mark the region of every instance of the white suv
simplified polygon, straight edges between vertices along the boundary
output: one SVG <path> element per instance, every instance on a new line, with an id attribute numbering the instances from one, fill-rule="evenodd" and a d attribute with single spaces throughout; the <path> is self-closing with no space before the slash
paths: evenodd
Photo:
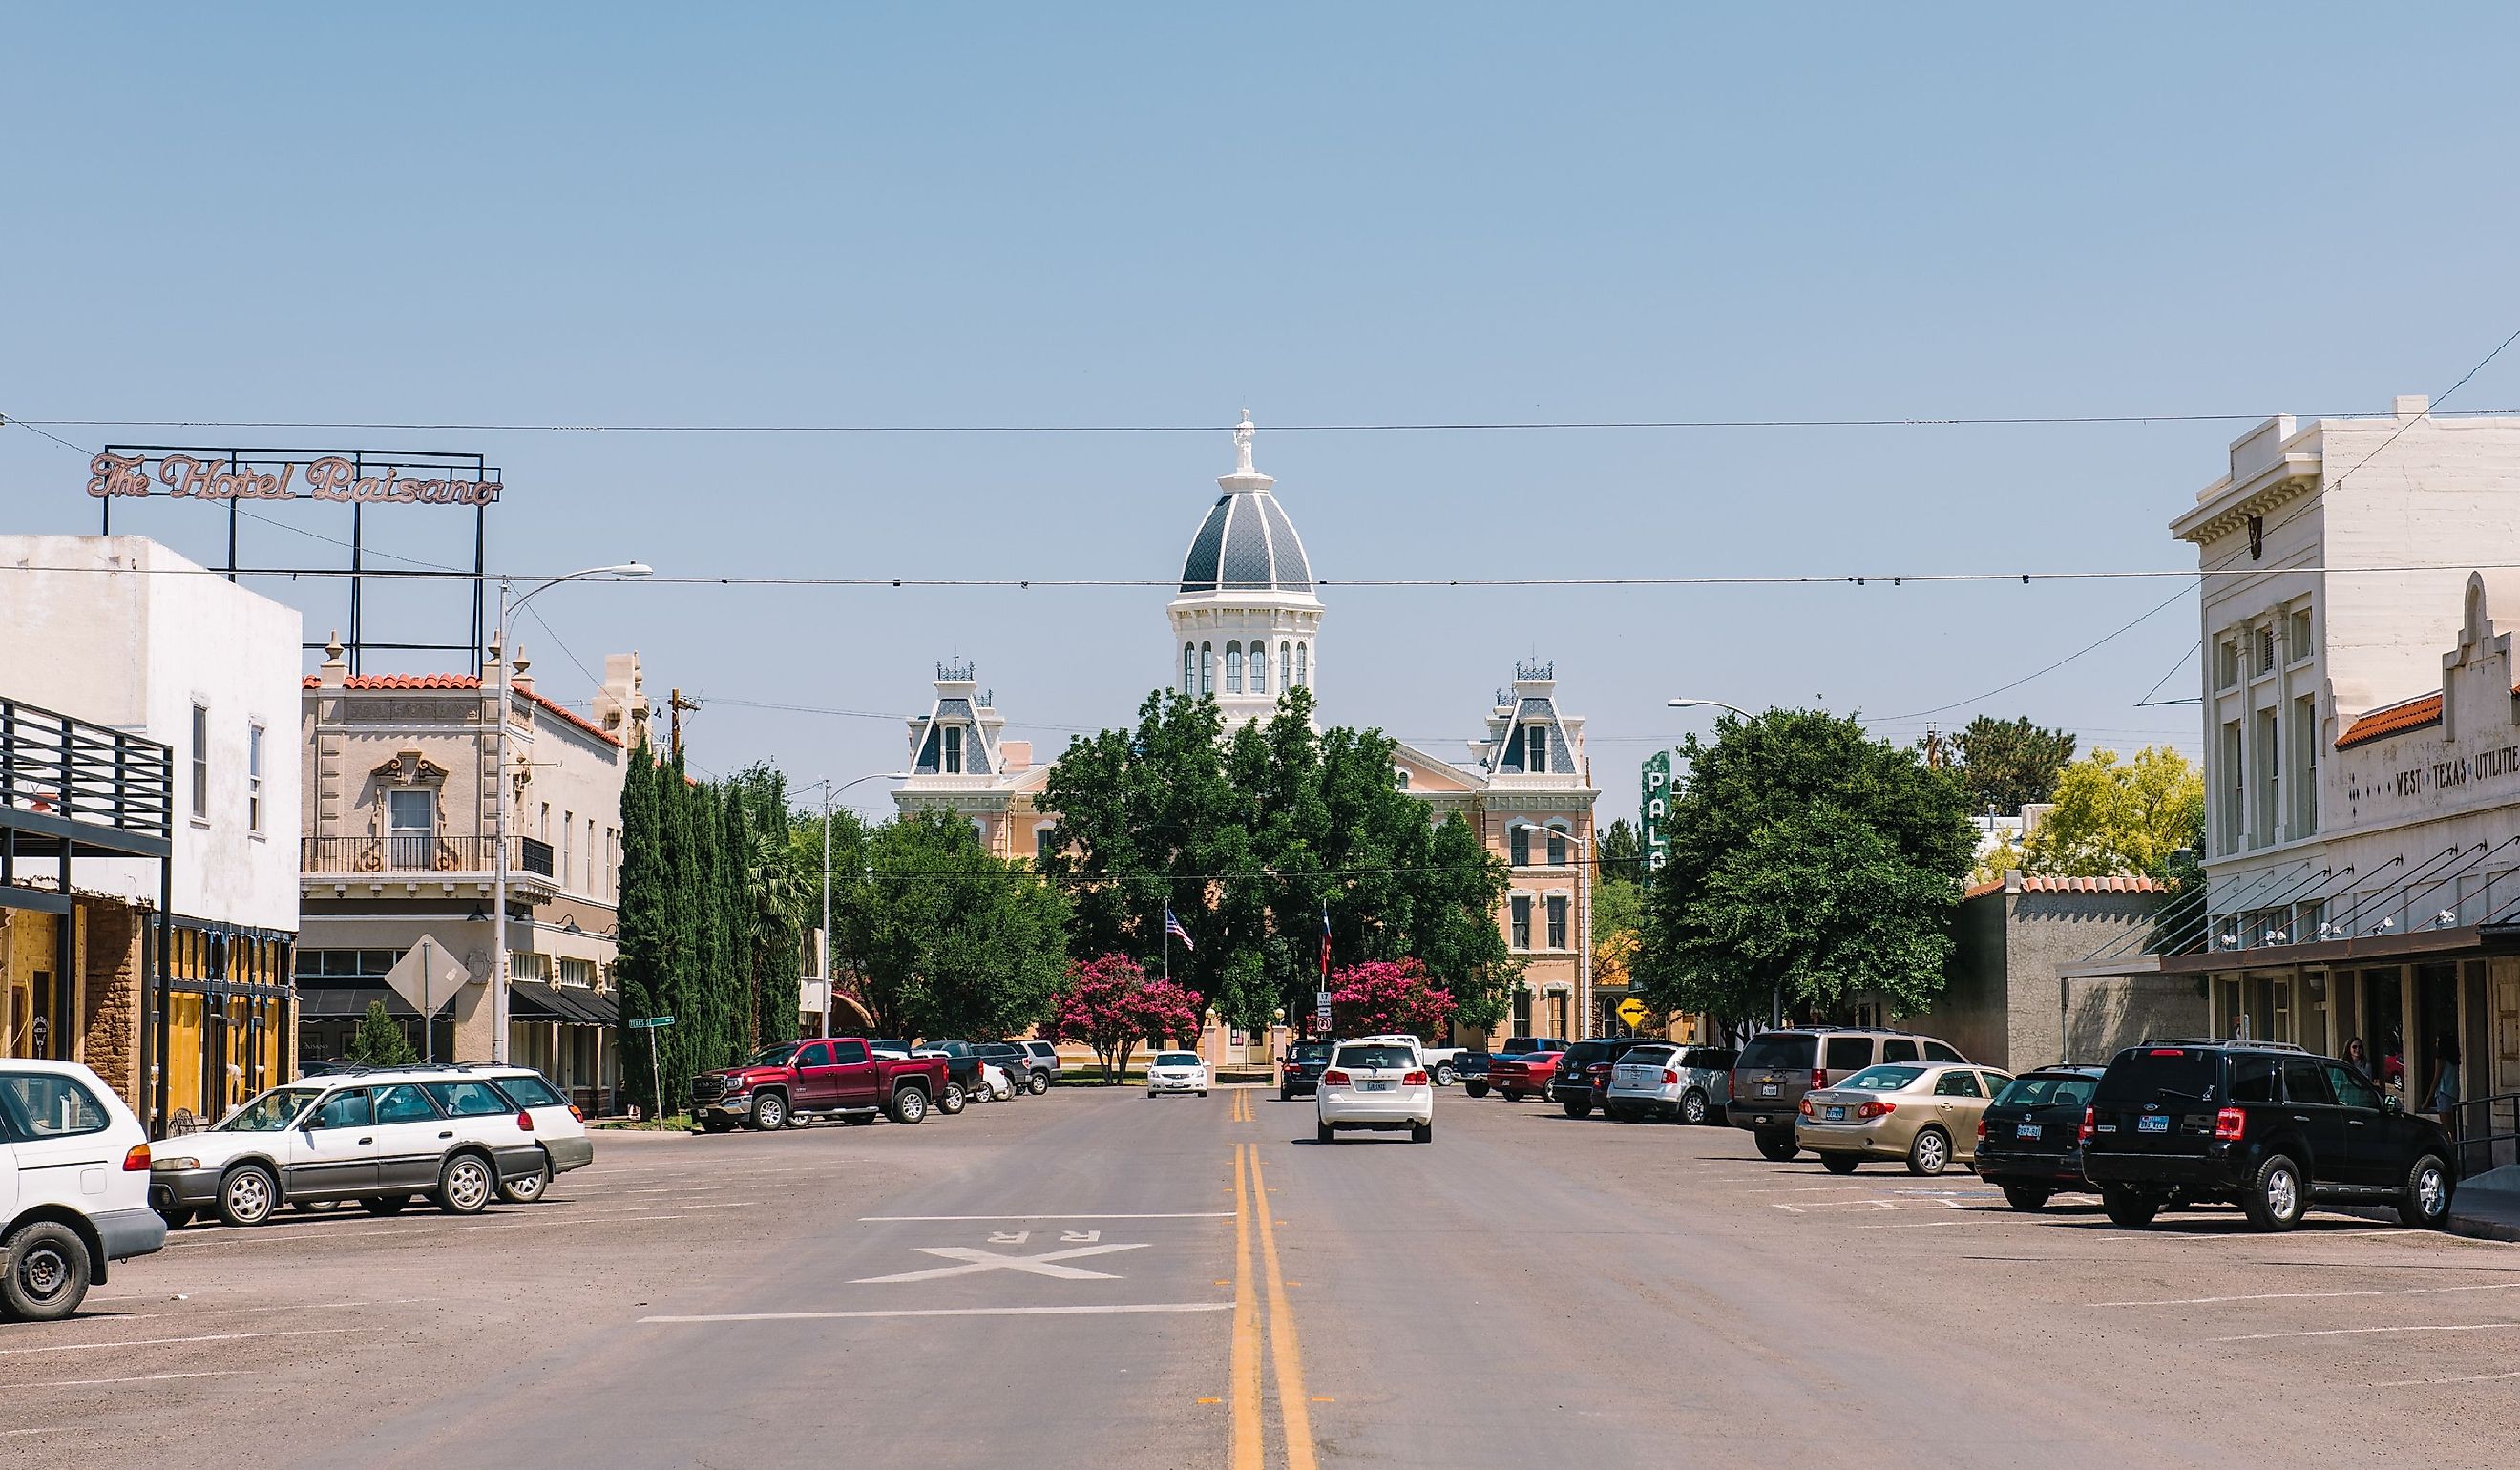
<path id="1" fill-rule="evenodd" d="M 450 1214 L 478 1214 L 495 1196 L 524 1203 L 539 1198 L 554 1170 L 576 1167 L 592 1157 L 582 1123 L 546 1083 L 537 1097 L 512 1096 L 501 1089 L 542 1079 L 521 1069 L 446 1065 L 344 1072 L 271 1088 L 211 1129 L 159 1143 L 150 1200 L 170 1225 L 181 1225 L 199 1214 L 215 1213 L 229 1225 L 258 1225 L 285 1202 L 356 1199 L 375 1215 L 394 1215 L 424 1194 Z M 573 1137 L 544 1138 L 545 1129 L 560 1133 L 563 1122 Z"/>
<path id="2" fill-rule="evenodd" d="M 1341 1130 L 1410 1131 L 1413 1142 L 1431 1142 L 1433 1089 L 1418 1048 L 1396 1041 L 1339 1042 L 1328 1062 L 1317 1091 L 1317 1143 L 1333 1142 Z"/>
<path id="3" fill-rule="evenodd" d="M 51 1320 L 76 1311 L 90 1285 L 108 1279 L 108 1263 L 158 1251 L 165 1241 L 166 1225 L 148 1206 L 151 1153 L 145 1131 L 129 1108 L 91 1070 L 73 1063 L 0 1059 L 0 1313 L 24 1319 Z"/>

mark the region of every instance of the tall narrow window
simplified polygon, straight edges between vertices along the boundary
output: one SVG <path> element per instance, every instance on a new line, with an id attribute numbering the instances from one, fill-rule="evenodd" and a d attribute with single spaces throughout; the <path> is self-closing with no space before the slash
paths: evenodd
<path id="1" fill-rule="evenodd" d="M 1215 672 L 1214 650 L 1211 644 L 1201 643 L 1200 647 L 1200 665 L 1199 693 L 1203 695 L 1214 693 Z"/>
<path id="2" fill-rule="evenodd" d="M 1266 694 L 1269 690 L 1269 653 L 1265 642 L 1256 641 L 1251 645 L 1249 659 L 1249 691 L 1254 694 Z"/>
<path id="3" fill-rule="evenodd" d="M 1186 643 L 1183 652 L 1182 692 L 1186 695 L 1196 695 L 1196 649 L 1194 645 Z"/>
<path id="4" fill-rule="evenodd" d="M 564 886 L 573 878 L 574 857 L 572 835 L 575 825 L 574 811 L 564 811 L 562 828 L 559 873 L 559 882 Z"/>
<path id="5" fill-rule="evenodd" d="M 2218 782 L 2223 800 L 2220 816 L 2221 851 L 2228 854 L 2240 850 L 2245 829 L 2245 795 L 2242 735 L 2240 722 L 2233 720 L 2223 723 L 2219 747 L 2221 769 Z"/>
<path id="6" fill-rule="evenodd" d="M 1294 684 L 1298 687 L 1310 687 L 1310 676 L 1308 664 L 1308 645 L 1298 643 L 1295 649 Z"/>
<path id="7" fill-rule="evenodd" d="M 387 792 L 388 844 L 387 867 L 394 870 L 427 870 L 433 867 L 430 859 L 433 831 L 433 793 L 427 789 L 398 789 Z"/>
<path id="8" fill-rule="evenodd" d="M 2298 838 L 2312 835 L 2317 829 L 2317 762 L 2319 744 L 2315 696 L 2303 695 L 2293 700 L 2292 736 L 2294 777 L 2288 835 Z"/>
<path id="9" fill-rule="evenodd" d="M 1510 826 L 1508 835 L 1509 861 L 1513 867 L 1526 867 L 1530 865 L 1530 827 L 1518 824 Z"/>
<path id="10" fill-rule="evenodd" d="M 1037 865 L 1046 866 L 1058 850 L 1054 835 L 1056 824 L 1044 824 L 1036 828 L 1035 836 L 1036 842 L 1035 860 Z"/>
<path id="11" fill-rule="evenodd" d="M 1513 949 L 1526 950 L 1531 949 L 1532 929 L 1532 901 L 1528 895 L 1516 895 L 1510 899 L 1510 943 Z"/>
<path id="12" fill-rule="evenodd" d="M 963 729 L 958 726 L 948 726 L 942 733 L 942 775 L 963 775 Z"/>
<path id="13" fill-rule="evenodd" d="M 1549 770 L 1549 727 L 1544 724 L 1535 724 L 1528 728 L 1526 744 L 1527 752 L 1526 770 L 1533 774 L 1546 774 Z"/>
<path id="14" fill-rule="evenodd" d="M 1282 690 L 1294 689 L 1291 645 L 1282 641 L 1279 647 L 1279 683 Z"/>
<path id="15" fill-rule="evenodd" d="M 1561 950 L 1568 948 L 1568 897 L 1563 895 L 1551 895 L 1546 902 L 1548 948 Z"/>
<path id="16" fill-rule="evenodd" d="M 1561 867 L 1566 865 L 1568 857 L 1568 834 L 1555 828 L 1550 828 L 1547 835 L 1547 860 L 1550 866 Z"/>
<path id="17" fill-rule="evenodd" d="M 2254 754 L 2258 766 L 2256 783 L 2259 802 L 2253 826 L 2257 841 L 2261 846 L 2278 840 L 2281 815 L 2281 758 L 2277 713 L 2271 708 L 2258 713 Z"/>
<path id="18" fill-rule="evenodd" d="M 1243 657 L 1241 645 L 1238 640 L 1228 643 L 1225 659 L 1226 691 L 1230 694 L 1239 694 L 1242 690 Z"/>
<path id="19" fill-rule="evenodd" d="M 265 727 L 258 723 L 250 725 L 248 735 L 248 830 L 255 833 L 264 832 L 263 806 L 263 768 L 265 737 Z"/>
<path id="20" fill-rule="evenodd" d="M 197 821 L 207 821 L 208 815 L 207 789 L 209 775 L 208 733 L 208 711 L 205 705 L 195 704 L 192 708 L 190 754 L 191 783 L 191 817 Z"/>

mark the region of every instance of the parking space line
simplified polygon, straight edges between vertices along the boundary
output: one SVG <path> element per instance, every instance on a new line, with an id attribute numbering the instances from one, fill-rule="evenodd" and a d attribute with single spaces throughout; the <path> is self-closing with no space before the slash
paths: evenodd
<path id="1" fill-rule="evenodd" d="M 165 1312 L 135 1312 L 116 1314 L 112 1319 L 120 1320 L 166 1317 L 194 1318 L 210 1315 L 350 1309 L 396 1305 L 412 1305 L 432 1299 L 406 1299 L 369 1300 L 246 1307 L 187 1309 Z"/>
<path id="2" fill-rule="evenodd" d="M 2410 1324 L 2323 1329 L 2295 1330 L 2238 1335 L 2208 1339 L 2213 1343 L 2224 1343 L 2282 1339 L 2393 1333 L 2454 1332 L 2520 1328 L 2520 1320 L 2463 1324 Z"/>
<path id="3" fill-rule="evenodd" d="M 32 1389 L 103 1386 L 186 1379 L 248 1375 L 250 1370 L 197 1370 L 119 1377 L 74 1380 L 52 1380 L 11 1384 L 7 1386 L 12 1392 Z M 49 1431 L 37 1430 L 24 1432 L 40 1433 Z"/>
<path id="4" fill-rule="evenodd" d="M 156 1339 L 124 1340 L 0 1349 L 0 1356 L 12 1356 L 78 1351 L 87 1351 L 316 1335 L 344 1335 L 353 1329 L 347 1328 L 326 1329 L 287 1329 L 251 1332 L 241 1332 Z"/>
<path id="5" fill-rule="evenodd" d="M 2520 1369 L 2500 1373 L 2376 1382 L 2367 1386 L 2374 1388 L 2388 1388 L 2417 1386 L 2445 1386 L 2504 1381 L 2520 1377 Z"/>
<path id="6" fill-rule="evenodd" d="M 1231 1302 L 1171 1303 L 831 1311 L 647 1316 L 637 1319 L 641 1324 L 698 1324 L 805 1320 L 994 1316 L 1180 1314 L 1231 1311 Z"/>
<path id="7" fill-rule="evenodd" d="M 2258 1301 L 2337 1298 L 2363 1298 L 2488 1291 L 2520 1289 L 2520 1281 L 2437 1287 L 2280 1292 L 2216 1296 L 2183 1299 L 2110 1301 L 2086 1304 L 2094 1308 L 2122 1308 L 2213 1305 Z"/>
<path id="8" fill-rule="evenodd" d="M 1867 1230 L 1923 1228 L 1965 1225 L 1970 1222 L 1948 1219 L 1922 1222 L 1857 1225 L 1849 1228 Z"/>
<path id="9" fill-rule="evenodd" d="M 1147 1213 L 1129 1214 L 1051 1214 L 858 1217 L 859 1223 L 966 1223 L 1050 1221 L 1209 1219 L 1233 1219 L 1236 1212 L 1214 1212 Z"/>

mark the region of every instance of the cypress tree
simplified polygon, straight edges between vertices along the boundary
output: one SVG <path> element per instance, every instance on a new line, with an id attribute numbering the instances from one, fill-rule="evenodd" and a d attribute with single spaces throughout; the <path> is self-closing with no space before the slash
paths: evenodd
<path id="1" fill-rule="evenodd" d="M 658 772 L 652 753 L 644 741 L 630 754 L 623 783 L 618 949 L 614 971 L 617 1008 L 623 1021 L 660 1014 L 665 973 L 667 864 L 659 801 Z M 633 1064 L 645 1061 L 650 1039 L 624 1025 L 617 1036 L 619 1070 L 627 1091 L 654 1116 L 658 1110 L 649 1068 Z"/>

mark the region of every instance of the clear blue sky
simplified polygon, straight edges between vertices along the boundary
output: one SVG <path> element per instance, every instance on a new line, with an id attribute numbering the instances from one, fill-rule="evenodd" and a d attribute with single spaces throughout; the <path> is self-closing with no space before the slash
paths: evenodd
<path id="1" fill-rule="evenodd" d="M 0 55 L 0 413 L 25 418 L 551 423 L 1183 423 L 1435 421 L 2383 411 L 2394 392 L 2439 392 L 2519 323 L 2508 9 L 1876 9 L 1807 7 L 49 7 L 15 8 Z M 1258 452 L 1325 578 L 2192 566 L 2165 531 L 2242 424 L 2150 426 L 1261 435 Z M 1224 434 L 864 436 L 340 434 L 265 430 L 197 438 L 484 449 L 507 470 L 492 563 L 544 572 L 637 556 L 676 574 L 1167 576 L 1232 456 Z M 1696 722 L 1661 707 L 1673 692 L 1898 716 L 1968 699 L 2077 649 L 2171 594 L 2158 582 L 1744 590 L 1331 590 L 1322 648 L 1326 712 L 1457 755 L 1518 656 L 1553 657 L 1568 707 L 1591 717 L 1604 818 L 1633 807 L 1634 761 Z M 933 660 L 962 653 L 1046 757 L 1076 728 L 1121 722 L 1170 665 L 1161 591 L 774 591 L 561 588 L 535 604 L 579 659 L 635 646 L 656 690 L 906 714 L 924 708 Z M 2191 707 L 2134 707 L 2195 643 L 2192 598 L 2058 672 L 1938 719 L 2023 712 L 2108 744 L 2197 743 Z M 714 705 L 690 727 L 704 769 L 773 757 L 801 781 L 897 768 L 900 725 Z M 17 428 L 0 431 L 0 530 L 92 530 L 79 457 Z M 2449 406 L 2520 407 L 2520 350 Z M 529 623 L 545 692 L 580 700 L 589 682 Z M 199 553 L 216 512 L 162 505 L 150 527 Z M 181 431 L 60 429 L 80 445 Z M 2159 697 L 2193 693 L 2192 661 Z"/>

